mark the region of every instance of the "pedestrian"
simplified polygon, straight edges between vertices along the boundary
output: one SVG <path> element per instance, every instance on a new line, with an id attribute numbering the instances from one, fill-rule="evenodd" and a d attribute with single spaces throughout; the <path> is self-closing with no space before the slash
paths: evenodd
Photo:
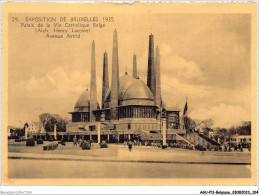
<path id="1" fill-rule="evenodd" d="M 76 136 L 74 136 L 73 141 L 73 146 L 76 147 L 77 147 L 77 140 Z"/>
<path id="2" fill-rule="evenodd" d="M 132 143 L 130 141 L 128 144 L 128 148 L 131 153 L 132 147 Z"/>

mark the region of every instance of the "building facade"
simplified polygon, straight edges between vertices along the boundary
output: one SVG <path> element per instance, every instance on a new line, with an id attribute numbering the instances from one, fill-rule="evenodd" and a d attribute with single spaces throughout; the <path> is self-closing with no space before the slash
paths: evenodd
<path id="1" fill-rule="evenodd" d="M 135 54 L 133 56 L 133 76 L 129 75 L 126 71 L 125 75 L 119 76 L 118 36 L 116 29 L 113 33 L 112 73 L 111 76 L 111 85 L 109 82 L 107 52 L 104 52 L 103 61 L 103 73 L 102 96 L 102 102 L 99 104 L 97 100 L 96 69 L 95 58 L 95 41 L 92 42 L 91 65 L 90 91 L 87 89 L 81 94 L 75 104 L 74 109 L 70 114 L 72 115 L 72 122 L 66 125 L 66 133 L 70 135 L 80 135 L 90 139 L 96 136 L 98 132 L 98 123 L 101 136 L 108 141 L 111 137 L 115 137 L 119 140 L 131 140 L 137 137 L 141 137 L 152 141 L 155 136 L 157 141 L 162 140 L 161 127 L 162 126 L 161 117 L 162 113 L 166 118 L 166 126 L 168 131 L 172 136 L 167 140 L 175 140 L 177 136 L 182 136 L 187 133 L 184 129 L 180 129 L 179 109 L 175 108 L 167 108 L 162 100 L 161 93 L 160 65 L 159 48 L 154 49 L 154 35 L 149 35 L 149 43 L 147 81 L 146 83 L 137 76 L 137 58 Z"/>

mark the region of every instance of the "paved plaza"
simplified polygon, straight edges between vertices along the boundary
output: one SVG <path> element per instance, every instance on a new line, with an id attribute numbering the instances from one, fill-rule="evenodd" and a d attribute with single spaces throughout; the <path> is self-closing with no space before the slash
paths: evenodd
<path id="1" fill-rule="evenodd" d="M 115 178 L 119 177 L 126 178 L 160 178 L 158 177 L 168 178 L 244 178 L 250 177 L 251 173 L 251 156 L 249 152 L 230 152 L 196 151 L 170 148 L 164 149 L 148 146 L 133 146 L 131 153 L 125 145 L 109 144 L 109 148 L 99 148 L 98 144 L 93 144 L 92 150 L 83 150 L 79 147 L 73 147 L 72 143 L 68 143 L 66 147 L 59 147 L 58 149 L 50 151 L 42 151 L 42 145 L 36 145 L 33 147 L 27 147 L 22 143 L 17 143 L 9 142 L 8 167 L 8 171 L 9 177 L 16 178 L 81 178 L 100 177 Z"/>

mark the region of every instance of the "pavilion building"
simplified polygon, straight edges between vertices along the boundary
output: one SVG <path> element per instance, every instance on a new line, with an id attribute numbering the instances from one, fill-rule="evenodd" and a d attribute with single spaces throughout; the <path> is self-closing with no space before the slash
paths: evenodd
<path id="1" fill-rule="evenodd" d="M 103 63 L 102 103 L 98 104 L 97 99 L 96 71 L 95 54 L 95 41 L 92 42 L 91 65 L 90 91 L 87 89 L 80 95 L 74 107 L 74 111 L 69 113 L 72 115 L 72 122 L 66 125 L 66 134 L 71 135 L 82 136 L 86 139 L 90 139 L 97 140 L 98 127 L 101 135 L 101 140 L 105 140 L 110 141 L 116 139 L 120 142 L 127 140 L 132 140 L 140 136 L 142 140 L 151 141 L 161 141 L 162 137 L 161 128 L 162 124 L 161 116 L 166 118 L 167 136 L 168 141 L 183 140 L 186 133 L 185 129 L 180 129 L 179 113 L 179 109 L 171 108 L 167 108 L 162 100 L 161 93 L 160 63 L 159 52 L 159 48 L 156 46 L 156 54 L 154 47 L 154 35 L 149 35 L 148 67 L 147 76 L 147 84 L 137 76 L 137 58 L 135 53 L 133 56 L 133 76 L 129 75 L 126 71 L 125 75 L 119 76 L 119 68 L 118 37 L 116 29 L 113 33 L 112 73 L 111 78 L 111 84 L 109 84 L 108 63 L 108 54 L 104 51 Z"/>

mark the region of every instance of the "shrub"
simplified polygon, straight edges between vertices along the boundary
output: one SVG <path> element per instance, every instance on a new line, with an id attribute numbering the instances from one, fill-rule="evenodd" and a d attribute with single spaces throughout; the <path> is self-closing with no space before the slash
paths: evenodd
<path id="1" fill-rule="evenodd" d="M 43 144 L 43 140 L 42 139 L 38 139 L 37 142 L 37 144 Z"/>
<path id="2" fill-rule="evenodd" d="M 82 144 L 87 141 L 84 140 L 79 142 L 79 146 L 82 147 Z"/>
<path id="3" fill-rule="evenodd" d="M 49 142 L 52 142 L 53 140 L 53 138 L 51 136 L 49 139 Z"/>
<path id="4" fill-rule="evenodd" d="M 55 150 L 58 146 L 58 144 L 52 143 L 48 144 L 50 145 L 44 146 L 43 145 L 43 150 Z"/>
<path id="5" fill-rule="evenodd" d="M 26 146 L 34 146 L 35 144 L 35 143 L 34 139 L 29 139 L 27 140 L 26 141 Z"/>
<path id="6" fill-rule="evenodd" d="M 104 142 L 103 141 L 100 145 L 100 148 L 108 148 L 108 144 Z"/>
<path id="7" fill-rule="evenodd" d="M 91 144 L 89 142 L 85 141 L 83 141 L 81 145 L 83 151 L 84 150 L 90 150 L 91 148 Z"/>

